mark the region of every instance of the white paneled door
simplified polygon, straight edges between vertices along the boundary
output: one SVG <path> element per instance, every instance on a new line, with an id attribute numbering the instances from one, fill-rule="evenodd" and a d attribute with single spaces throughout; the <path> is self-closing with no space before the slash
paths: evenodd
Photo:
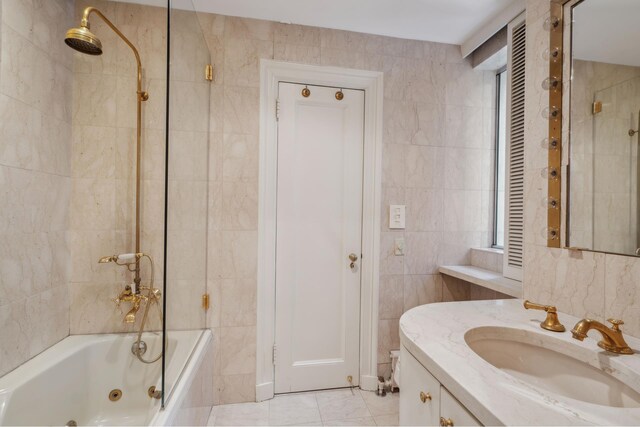
<path id="1" fill-rule="evenodd" d="M 282 393 L 359 385 L 360 308 L 362 213 L 364 91 L 343 89 L 340 96 L 339 89 L 281 82 L 279 86 L 276 251 L 275 393 Z"/>

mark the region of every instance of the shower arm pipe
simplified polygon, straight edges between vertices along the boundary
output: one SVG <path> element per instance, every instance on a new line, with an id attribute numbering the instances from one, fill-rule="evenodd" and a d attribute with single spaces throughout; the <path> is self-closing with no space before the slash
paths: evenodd
<path id="1" fill-rule="evenodd" d="M 99 10 L 94 7 L 86 7 L 80 24 L 88 29 L 90 28 L 89 17 L 92 12 L 101 18 L 132 50 L 136 60 L 137 68 L 137 122 L 136 145 L 136 189 L 135 214 L 136 218 L 135 231 L 135 253 L 140 253 L 140 200 L 141 138 L 141 102 L 148 100 L 148 93 L 142 90 L 142 66 L 140 56 L 138 51 L 131 41 Z M 138 291 L 141 280 L 140 275 L 140 267 L 139 260 L 136 260 L 134 282 L 136 285 L 136 292 Z"/>

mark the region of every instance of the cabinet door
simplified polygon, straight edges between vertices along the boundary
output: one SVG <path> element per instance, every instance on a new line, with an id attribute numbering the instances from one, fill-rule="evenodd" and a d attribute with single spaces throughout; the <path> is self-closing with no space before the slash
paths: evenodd
<path id="1" fill-rule="evenodd" d="M 400 414 L 399 421 L 401 426 L 437 426 L 439 423 L 440 393 L 441 385 L 410 353 L 402 346 L 400 358 Z"/>
<path id="2" fill-rule="evenodd" d="M 483 426 L 468 410 L 443 387 L 441 387 L 440 416 L 440 425 L 443 426 Z"/>

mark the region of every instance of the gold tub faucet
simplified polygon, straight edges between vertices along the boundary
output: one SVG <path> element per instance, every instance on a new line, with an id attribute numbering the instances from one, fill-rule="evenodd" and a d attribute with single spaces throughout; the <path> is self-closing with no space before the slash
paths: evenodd
<path id="1" fill-rule="evenodd" d="M 532 309 L 545 311 L 547 314 L 546 319 L 539 324 L 543 329 L 555 332 L 563 332 L 566 330 L 564 326 L 560 322 L 557 315 L 557 309 L 555 306 L 545 305 L 535 303 L 525 300 L 523 305 L 525 309 Z"/>
<path id="2" fill-rule="evenodd" d="M 628 345 L 624 339 L 620 325 L 625 323 L 621 320 L 611 318 L 607 320 L 612 324 L 611 328 L 595 320 L 589 319 L 583 319 L 578 322 L 571 331 L 574 339 L 582 341 L 587 337 L 587 333 L 591 330 L 594 329 L 601 333 L 603 339 L 598 342 L 598 346 L 609 352 L 620 354 L 634 354 L 634 352 Z"/>
<path id="3" fill-rule="evenodd" d="M 126 323 L 135 323 L 136 314 L 140 308 L 141 302 L 147 297 L 139 293 L 134 293 L 130 285 L 127 285 L 123 291 L 116 297 L 114 301 L 118 307 L 119 307 L 122 302 L 130 302 L 133 306 L 125 316 L 123 321 Z"/>

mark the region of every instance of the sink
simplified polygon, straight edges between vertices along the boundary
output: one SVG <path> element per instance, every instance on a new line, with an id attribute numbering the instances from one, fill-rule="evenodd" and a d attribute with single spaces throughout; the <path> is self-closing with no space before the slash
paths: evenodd
<path id="1" fill-rule="evenodd" d="M 480 327 L 469 330 L 465 335 L 465 341 L 473 351 L 488 363 L 518 379 L 544 390 L 573 399 L 597 405 L 622 408 L 640 408 L 640 394 L 623 382 L 601 369 L 597 368 L 586 362 L 549 348 L 561 348 L 566 352 L 570 352 L 573 346 L 583 360 L 591 360 L 598 364 L 598 353 L 554 338 L 520 329 L 499 327 Z"/>

